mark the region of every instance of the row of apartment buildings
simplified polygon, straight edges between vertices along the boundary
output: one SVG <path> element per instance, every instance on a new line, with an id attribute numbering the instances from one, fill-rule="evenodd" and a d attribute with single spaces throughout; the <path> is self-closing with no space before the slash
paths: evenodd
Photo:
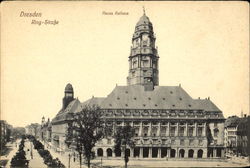
<path id="1" fill-rule="evenodd" d="M 5 146 L 5 144 L 11 140 L 11 130 L 14 128 L 4 120 L 0 120 L 0 151 L 2 151 Z"/>

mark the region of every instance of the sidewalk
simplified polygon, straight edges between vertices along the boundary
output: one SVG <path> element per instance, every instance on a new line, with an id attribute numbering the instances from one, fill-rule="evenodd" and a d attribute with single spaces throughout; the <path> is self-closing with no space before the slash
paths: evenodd
<path id="1" fill-rule="evenodd" d="M 45 149 L 49 150 L 53 158 L 57 158 L 68 168 L 69 168 L 69 154 L 70 153 L 66 152 L 63 154 L 59 152 L 56 152 L 54 149 L 48 148 Z M 70 161 L 70 168 L 79 168 L 80 166 L 79 160 L 76 159 L 74 163 L 73 158 L 73 156 L 71 156 Z M 83 168 L 87 168 L 87 166 L 83 164 L 84 160 L 82 160 L 82 164 L 81 167 Z"/>
<path id="2" fill-rule="evenodd" d="M 11 162 L 10 164 L 11 160 L 18 150 L 19 146 L 21 140 L 19 139 L 17 140 L 15 141 L 17 142 L 15 142 L 10 145 L 12 148 L 12 149 L 8 155 L 7 157 L 6 155 L 6 159 L 8 159 L 8 161 L 5 167 L 10 167 Z"/>

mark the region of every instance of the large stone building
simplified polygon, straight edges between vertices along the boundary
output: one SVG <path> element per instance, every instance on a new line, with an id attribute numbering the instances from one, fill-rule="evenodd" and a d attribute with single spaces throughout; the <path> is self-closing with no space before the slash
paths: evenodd
<path id="1" fill-rule="evenodd" d="M 54 145 L 62 150 L 66 150 L 65 138 L 67 131 L 67 127 L 73 114 L 78 112 L 85 104 L 98 104 L 104 112 L 107 120 L 107 124 L 114 129 L 128 123 L 135 128 L 135 135 L 134 139 L 136 146 L 132 149 L 127 150 L 130 157 L 149 158 L 163 158 L 167 157 L 176 158 L 208 158 L 206 157 L 219 158 L 224 157 L 224 122 L 225 120 L 221 111 L 209 98 L 203 99 L 194 99 L 180 86 L 159 86 L 158 64 L 159 58 L 155 44 L 156 38 L 154 35 L 153 26 L 149 19 L 144 13 L 137 23 L 135 29 L 132 39 L 132 45 L 129 60 L 129 74 L 127 78 L 127 86 L 116 86 L 112 92 L 106 97 L 102 98 L 94 97 L 82 103 L 77 99 L 75 99 L 72 85 L 68 84 L 65 89 L 65 96 L 63 99 L 63 107 L 52 121 L 52 139 Z M 121 151 L 114 152 L 114 142 L 111 135 L 109 138 L 103 139 L 96 144 L 95 151 L 96 155 L 102 157 L 121 157 Z"/>

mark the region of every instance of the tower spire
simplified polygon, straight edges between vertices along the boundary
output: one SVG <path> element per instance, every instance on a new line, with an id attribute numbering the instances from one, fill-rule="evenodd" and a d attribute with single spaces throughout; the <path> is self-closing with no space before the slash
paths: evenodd
<path id="1" fill-rule="evenodd" d="M 143 15 L 147 15 L 145 13 L 145 7 L 143 5 Z"/>

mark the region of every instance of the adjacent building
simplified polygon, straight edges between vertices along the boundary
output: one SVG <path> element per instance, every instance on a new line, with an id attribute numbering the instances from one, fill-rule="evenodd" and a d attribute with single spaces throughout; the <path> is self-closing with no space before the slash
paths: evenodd
<path id="1" fill-rule="evenodd" d="M 41 128 L 40 124 L 36 123 L 31 123 L 31 124 L 26 126 L 25 129 L 25 134 L 30 135 L 32 135 L 36 137 L 37 138 L 41 137 L 40 136 L 40 132 Z"/>
<path id="2" fill-rule="evenodd" d="M 65 141 L 68 127 L 74 114 L 80 111 L 84 105 L 91 104 L 99 105 L 104 113 L 107 120 L 107 125 L 115 129 L 128 123 L 135 128 L 135 135 L 134 139 L 136 146 L 132 149 L 126 149 L 130 157 L 141 158 L 223 158 L 225 153 L 224 148 L 224 125 L 225 119 L 221 110 L 211 101 L 209 97 L 205 99 L 194 99 L 183 89 L 181 85 L 175 86 L 159 86 L 159 55 L 155 44 L 156 40 L 153 29 L 153 26 L 146 14 L 144 13 L 137 23 L 132 38 L 132 45 L 128 59 L 129 61 L 129 69 L 126 86 L 116 86 L 110 94 L 106 97 L 94 97 L 82 103 L 76 98 L 74 98 L 74 92 L 71 84 L 66 85 L 62 108 L 51 122 L 52 138 L 52 143 L 55 148 L 59 150 L 67 150 L 70 148 Z M 98 142 L 95 148 L 96 157 L 122 157 L 122 151 L 114 151 L 114 142 L 112 136 Z"/>
<path id="3" fill-rule="evenodd" d="M 6 143 L 10 141 L 11 139 L 11 130 L 14 128 L 4 120 L 0 120 L 0 151 L 5 147 Z"/>
<path id="4" fill-rule="evenodd" d="M 247 156 L 249 155 L 249 151 L 250 147 L 249 142 L 249 134 L 250 134 L 248 130 L 249 130 L 250 116 L 243 115 L 245 116 L 243 117 L 231 116 L 227 118 L 227 119 L 225 123 L 225 140 L 226 152 L 229 154 Z"/>

